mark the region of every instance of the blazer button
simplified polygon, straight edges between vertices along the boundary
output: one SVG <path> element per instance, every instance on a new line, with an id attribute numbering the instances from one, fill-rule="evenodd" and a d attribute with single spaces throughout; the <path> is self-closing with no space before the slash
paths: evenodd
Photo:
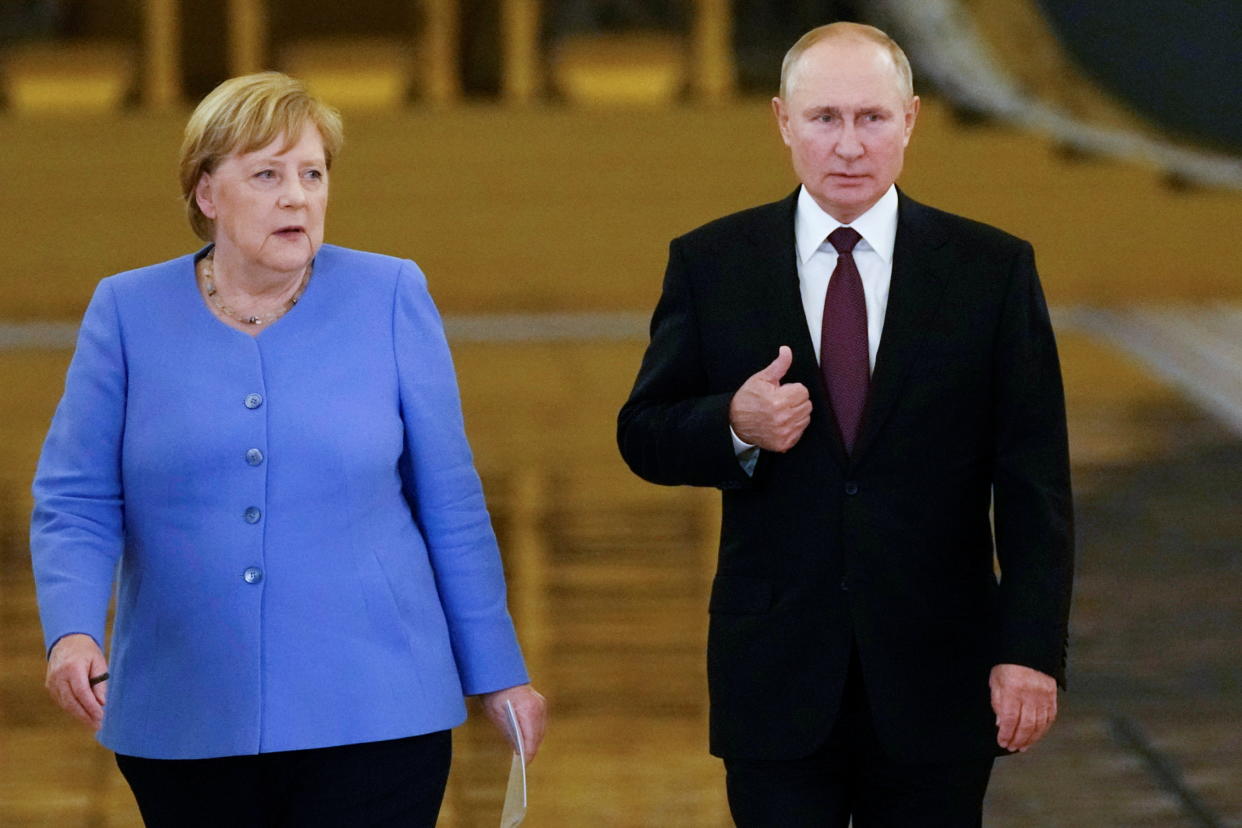
<path id="1" fill-rule="evenodd" d="M 846 494 L 851 496 L 856 495 L 859 491 L 859 485 L 855 482 L 851 481 L 846 483 L 845 482 L 844 490 Z"/>
<path id="2" fill-rule="evenodd" d="M 246 451 L 245 458 L 247 463 L 252 466 L 258 466 L 262 464 L 264 460 L 263 452 L 257 448 L 253 448 Z"/>
<path id="3" fill-rule="evenodd" d="M 252 506 L 246 509 L 244 513 L 244 520 L 250 524 L 255 524 L 260 521 L 262 514 L 260 509 Z"/>
<path id="4" fill-rule="evenodd" d="M 257 584 L 263 579 L 263 573 L 261 569 L 257 567 L 249 567 L 243 571 L 243 580 L 248 584 Z"/>
<path id="5" fill-rule="evenodd" d="M 840 584 L 840 588 L 842 591 L 847 592 L 850 590 L 850 586 L 849 581 L 847 577 L 842 577 Z"/>
<path id="6" fill-rule="evenodd" d="M 244 399 L 244 404 L 247 409 L 258 409 L 263 403 L 263 396 L 257 393 L 250 393 Z"/>

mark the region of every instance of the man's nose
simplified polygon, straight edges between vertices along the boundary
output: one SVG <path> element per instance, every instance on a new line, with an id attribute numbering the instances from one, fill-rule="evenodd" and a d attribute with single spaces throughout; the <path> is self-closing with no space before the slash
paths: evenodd
<path id="1" fill-rule="evenodd" d="M 851 160 L 855 159 L 864 154 L 865 149 L 858 137 L 856 129 L 852 123 L 846 122 L 841 131 L 833 151 L 840 157 Z"/>

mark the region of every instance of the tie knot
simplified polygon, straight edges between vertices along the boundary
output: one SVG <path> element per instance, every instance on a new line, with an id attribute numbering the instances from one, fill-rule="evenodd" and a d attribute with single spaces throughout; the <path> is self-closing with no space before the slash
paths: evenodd
<path id="1" fill-rule="evenodd" d="M 840 254 L 850 254 L 856 245 L 862 238 L 860 234 L 852 228 L 843 226 L 838 228 L 828 235 L 828 240 L 838 252 Z"/>

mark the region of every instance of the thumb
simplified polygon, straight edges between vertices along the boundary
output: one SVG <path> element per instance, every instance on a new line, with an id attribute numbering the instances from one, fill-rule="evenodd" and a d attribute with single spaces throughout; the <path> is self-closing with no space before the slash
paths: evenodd
<path id="1" fill-rule="evenodd" d="M 792 362 L 792 353 L 790 347 L 782 345 L 775 360 L 756 374 L 757 378 L 776 384 L 782 379 L 787 372 Z"/>

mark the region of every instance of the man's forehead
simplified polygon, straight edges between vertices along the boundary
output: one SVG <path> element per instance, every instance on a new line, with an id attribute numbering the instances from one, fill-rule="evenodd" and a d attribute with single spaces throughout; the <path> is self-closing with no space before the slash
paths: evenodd
<path id="1" fill-rule="evenodd" d="M 906 101 L 901 77 L 889 54 L 873 44 L 863 43 L 862 46 L 875 47 L 872 51 L 851 50 L 821 51 L 815 54 L 810 50 L 802 56 L 791 75 L 788 93 L 791 97 L 798 97 L 801 104 L 857 108 L 861 106 L 899 106 Z"/>

